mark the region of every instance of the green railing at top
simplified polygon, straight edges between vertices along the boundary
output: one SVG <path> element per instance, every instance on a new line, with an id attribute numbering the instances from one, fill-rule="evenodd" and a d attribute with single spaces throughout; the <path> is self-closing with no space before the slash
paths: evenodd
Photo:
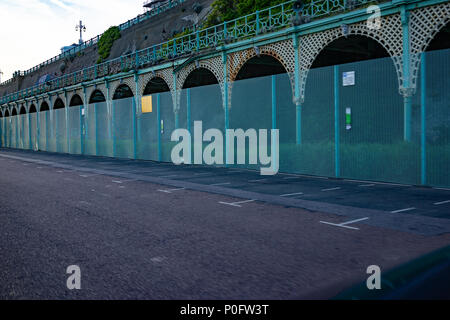
<path id="1" fill-rule="evenodd" d="M 135 70 L 145 66 L 156 65 L 168 60 L 185 56 L 209 48 L 213 48 L 228 43 L 253 37 L 262 34 L 279 30 L 292 25 L 291 18 L 295 14 L 292 7 L 295 0 L 291 0 L 281 4 L 211 27 L 195 31 L 191 33 L 118 58 L 65 75 L 49 81 L 44 84 L 37 85 L 0 98 L 0 104 L 3 104 L 59 89 L 87 81 L 126 71 Z M 303 8 L 301 15 L 314 19 L 356 8 L 374 2 L 370 0 L 310 0 Z"/>

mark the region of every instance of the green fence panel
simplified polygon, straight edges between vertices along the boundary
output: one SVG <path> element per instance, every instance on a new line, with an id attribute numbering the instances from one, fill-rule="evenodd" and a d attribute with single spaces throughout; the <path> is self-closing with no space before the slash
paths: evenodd
<path id="1" fill-rule="evenodd" d="M 342 177 L 366 180 L 390 181 L 413 184 L 419 183 L 420 177 L 420 145 L 417 132 L 417 128 L 420 123 L 419 114 L 420 106 L 415 99 L 412 105 L 413 115 L 411 124 L 413 135 L 411 141 L 404 141 L 404 101 L 398 90 L 398 81 L 392 58 L 383 58 L 354 63 L 346 64 L 339 67 L 339 105 L 340 155 L 341 161 Z M 355 76 L 354 84 L 346 85 L 343 80 L 345 72 L 354 72 Z M 347 127 L 346 120 L 347 112 L 351 112 L 351 127 Z"/>
<path id="2" fill-rule="evenodd" d="M 30 116 L 30 139 L 31 139 L 30 143 L 31 145 L 31 149 L 36 151 L 37 149 L 37 113 L 31 113 Z"/>
<path id="3" fill-rule="evenodd" d="M 160 94 L 160 111 L 161 145 L 161 161 L 166 162 L 171 162 L 171 155 L 172 149 L 175 143 L 171 142 L 171 135 L 175 128 L 175 115 L 173 107 L 172 98 L 170 92 L 164 92 Z"/>
<path id="4" fill-rule="evenodd" d="M 229 112 L 229 129 L 241 129 L 245 131 L 249 129 L 254 129 L 257 131 L 260 129 L 272 129 L 272 105 L 271 101 L 272 76 L 261 77 L 237 81 L 232 85 L 232 99 L 231 108 Z M 244 149 L 240 150 L 235 138 L 234 149 L 234 167 L 242 167 L 255 169 L 259 169 L 260 165 L 250 163 L 249 145 L 248 138 Z M 238 154 L 245 154 L 245 165 L 238 165 Z M 259 151 L 255 150 L 256 156 Z"/>
<path id="5" fill-rule="evenodd" d="M 427 52 L 425 60 L 426 72 L 425 80 L 426 86 L 425 94 L 426 112 L 426 170 L 427 184 L 444 187 L 450 187 L 450 84 L 449 80 L 450 74 L 450 49 Z"/>
<path id="6" fill-rule="evenodd" d="M 114 157 L 125 158 L 133 158 L 133 127 L 132 120 L 133 106 L 134 96 L 129 98 L 121 99 L 113 101 L 114 115 L 114 129 L 113 133 L 115 149 Z"/>
<path id="7" fill-rule="evenodd" d="M 84 149 L 84 154 L 89 155 L 96 155 L 96 135 L 97 137 L 96 128 L 96 107 L 97 103 L 89 104 L 85 112 L 85 118 Z"/>
<path id="8" fill-rule="evenodd" d="M 76 106 L 72 107 L 69 107 L 68 111 L 69 113 L 69 128 L 70 140 L 69 139 L 70 152 L 68 153 L 75 154 L 81 154 L 81 138 L 80 115 L 82 106 Z"/>
<path id="9" fill-rule="evenodd" d="M 56 122 L 55 128 L 56 130 L 56 152 L 62 153 L 66 153 L 68 151 L 67 148 L 67 139 L 66 118 L 66 108 L 62 108 L 64 109 L 58 109 L 54 110 L 54 114 Z"/>
<path id="10" fill-rule="evenodd" d="M 19 147 L 22 149 L 29 149 L 29 121 L 28 114 L 22 114 L 24 115 L 19 115 L 20 133 L 20 143 Z"/>
<path id="11" fill-rule="evenodd" d="M 180 128 L 185 128 L 190 131 L 192 140 L 192 148 L 194 148 L 194 126 L 195 122 L 201 123 L 201 133 L 203 134 L 210 129 L 217 129 L 222 133 L 225 143 L 225 122 L 221 91 L 219 84 L 213 84 L 211 85 L 195 87 L 187 89 L 183 89 L 181 93 L 180 110 Z M 225 150 L 223 150 L 221 159 L 219 161 L 219 165 L 223 164 L 225 160 Z M 207 146 L 212 142 L 203 142 L 201 151 L 203 152 L 206 146 Z M 191 160 L 194 164 L 194 154 L 192 151 L 191 156 Z M 200 136 L 198 141 L 202 141 L 202 136 Z M 215 157 L 215 153 L 211 154 Z"/>
<path id="12" fill-rule="evenodd" d="M 152 160 L 158 161 L 158 117 L 157 113 L 158 93 L 145 97 L 152 100 L 152 108 L 151 112 L 147 112 L 145 113 L 139 112 L 139 115 L 137 119 L 137 156 L 139 159 Z"/>
<path id="13" fill-rule="evenodd" d="M 110 114 L 108 111 L 108 107 L 106 102 L 104 102 L 95 104 L 96 121 L 97 149 L 97 155 L 102 156 L 111 157 L 113 156 L 112 143 L 112 132 L 110 124 Z"/>

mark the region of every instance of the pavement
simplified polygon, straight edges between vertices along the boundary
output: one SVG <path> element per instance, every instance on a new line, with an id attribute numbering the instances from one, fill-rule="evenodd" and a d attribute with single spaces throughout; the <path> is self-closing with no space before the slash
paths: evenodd
<path id="1" fill-rule="evenodd" d="M 272 177 L 262 177 L 255 171 L 240 169 L 193 166 L 176 166 L 164 163 L 0 149 L 0 299 L 274 299 L 329 298 L 367 278 L 367 266 L 377 265 L 386 271 L 450 244 L 450 190 L 370 182 L 325 179 L 314 177 L 282 174 Z M 82 289 L 71 291 L 66 288 L 66 267 L 78 264 L 82 275 Z"/>

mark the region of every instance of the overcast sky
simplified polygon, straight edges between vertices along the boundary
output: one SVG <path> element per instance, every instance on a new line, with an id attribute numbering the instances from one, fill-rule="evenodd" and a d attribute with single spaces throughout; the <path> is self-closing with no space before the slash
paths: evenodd
<path id="1" fill-rule="evenodd" d="M 143 0 L 0 0 L 0 70 L 3 71 L 2 82 L 12 77 L 13 72 L 19 70 L 24 71 L 59 54 L 61 47 L 78 42 L 79 33 L 75 31 L 75 27 L 81 19 L 88 29 L 83 35 L 83 39 L 87 40 L 103 32 L 111 26 L 121 24 L 143 12 Z"/>

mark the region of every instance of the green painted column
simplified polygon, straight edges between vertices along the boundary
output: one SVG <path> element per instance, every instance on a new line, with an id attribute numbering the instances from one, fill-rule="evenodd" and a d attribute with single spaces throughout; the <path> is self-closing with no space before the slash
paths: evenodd
<path id="1" fill-rule="evenodd" d="M 139 86 L 139 79 L 137 74 L 135 74 L 134 78 L 135 82 L 136 94 L 134 98 L 133 97 L 132 116 L 132 124 L 133 146 L 133 159 L 137 159 L 137 129 L 138 125 L 137 118 L 137 114 L 140 104 L 139 100 L 140 96 L 139 91 L 140 93 Z M 139 63 L 139 61 L 138 63 L 139 57 L 137 53 L 136 55 L 136 66 L 138 67 Z"/>
<path id="2" fill-rule="evenodd" d="M 29 149 L 32 150 L 33 150 L 32 137 L 31 131 L 32 133 L 32 127 L 31 122 L 32 124 L 31 118 L 31 114 L 28 108 L 28 119 L 29 135 Z"/>
<path id="3" fill-rule="evenodd" d="M 36 141 L 37 149 L 40 150 L 40 109 L 38 103 L 38 101 L 36 101 L 36 109 L 37 113 L 36 116 Z"/>
<path id="4" fill-rule="evenodd" d="M 298 36 L 295 32 L 292 37 L 293 37 L 294 55 L 295 59 L 294 80 L 294 88 L 295 86 L 294 95 L 294 99 L 296 107 L 296 142 L 299 146 L 302 142 L 301 128 L 302 120 L 302 116 L 301 112 L 302 110 L 300 92 L 300 65 L 299 46 Z"/>
<path id="5" fill-rule="evenodd" d="M 111 121 L 110 125 L 111 129 L 112 147 L 112 156 L 115 157 L 116 155 L 116 147 L 115 122 L 115 109 L 114 104 L 115 106 L 115 100 L 112 100 L 111 103 Z"/>
<path id="6" fill-rule="evenodd" d="M 80 107 L 80 152 L 83 156 L 85 153 L 85 147 L 86 127 L 86 120 L 90 120 L 88 118 L 88 105 L 86 87 L 83 87 L 83 97 L 84 95 L 83 105 L 81 109 Z"/>
<path id="7" fill-rule="evenodd" d="M 65 97 L 65 115 L 66 133 L 66 143 L 67 153 L 70 153 L 71 149 L 70 136 L 71 135 L 70 130 L 70 121 L 69 116 L 70 118 L 69 107 L 70 109 L 68 98 L 67 100 L 67 95 L 66 91 L 64 95 Z"/>
<path id="8" fill-rule="evenodd" d="M 404 107 L 404 141 L 411 141 L 411 126 L 412 100 L 411 96 L 410 61 L 410 46 L 409 23 L 409 14 L 407 10 L 405 5 L 403 5 L 400 10 L 401 19 L 402 23 L 403 43 L 403 73 L 404 81 L 403 85 Z"/>
<path id="9" fill-rule="evenodd" d="M 421 184 L 426 186 L 427 182 L 427 160 L 426 137 L 426 130 L 427 132 L 426 123 L 426 113 L 427 107 L 426 103 L 427 87 L 426 75 L 427 71 L 426 66 L 426 52 L 423 52 L 421 56 Z"/>
<path id="10" fill-rule="evenodd" d="M 225 160 L 225 166 L 228 166 L 229 144 L 228 137 L 226 133 L 229 128 L 229 98 L 228 75 L 227 60 L 227 56 L 226 52 L 223 52 L 222 54 L 223 72 L 224 76 L 223 81 L 223 98 L 224 118 L 225 140 L 225 156 L 224 154 Z"/>
<path id="11" fill-rule="evenodd" d="M 277 114 L 276 115 L 277 110 L 277 100 L 276 81 L 276 77 L 277 76 L 273 75 L 271 77 L 271 100 L 272 120 L 272 129 L 277 129 L 277 118 L 276 120 Z"/>
<path id="12" fill-rule="evenodd" d="M 133 98 L 132 101 L 132 126 L 133 146 L 133 159 L 137 159 L 137 132 L 136 121 L 137 123 L 136 115 L 137 109 L 136 104 L 136 98 Z"/>
<path id="13" fill-rule="evenodd" d="M 95 132 L 95 155 L 97 156 L 99 154 L 98 149 L 98 127 L 97 110 L 97 103 L 94 103 L 94 114 Z"/>
<path id="14" fill-rule="evenodd" d="M 157 131 L 158 143 L 158 161 L 162 161 L 162 154 L 161 135 L 161 119 L 160 100 L 160 93 L 158 93 L 157 96 L 157 127 L 158 133 Z"/>
<path id="15" fill-rule="evenodd" d="M 190 133 L 191 131 L 191 95 L 190 88 L 186 89 L 187 109 L 187 129 Z"/>
<path id="16" fill-rule="evenodd" d="M 339 118 L 340 106 L 339 104 L 340 100 L 340 92 L 339 87 L 340 89 L 339 72 L 339 66 L 335 65 L 334 68 L 334 100 L 335 116 L 334 114 L 335 120 L 335 174 L 336 178 L 339 178 L 341 174 L 340 161 L 340 132 L 339 128 L 340 116 Z"/>

